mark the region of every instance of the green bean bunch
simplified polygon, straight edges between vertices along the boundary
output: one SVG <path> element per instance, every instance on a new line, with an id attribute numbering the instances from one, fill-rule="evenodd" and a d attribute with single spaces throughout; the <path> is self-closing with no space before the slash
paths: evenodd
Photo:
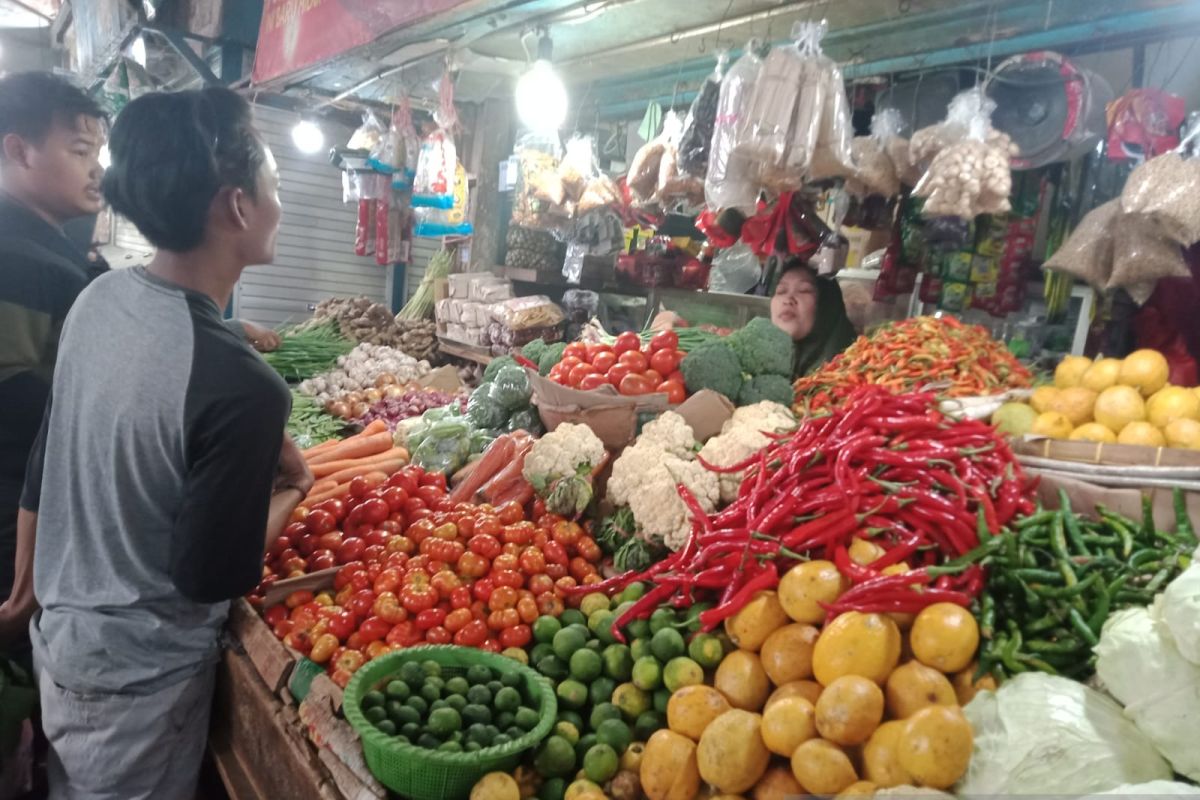
<path id="1" fill-rule="evenodd" d="M 345 422 L 327 413 L 316 400 L 309 396 L 292 391 L 292 409 L 285 429 L 301 449 L 306 449 L 333 438 L 338 438 L 346 426 Z"/>

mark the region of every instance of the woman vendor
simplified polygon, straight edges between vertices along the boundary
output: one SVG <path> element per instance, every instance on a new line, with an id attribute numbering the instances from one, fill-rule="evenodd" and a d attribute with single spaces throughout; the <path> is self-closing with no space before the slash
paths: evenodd
<path id="1" fill-rule="evenodd" d="M 802 261 L 794 260 L 785 265 L 772 294 L 770 303 L 771 321 L 791 336 L 795 346 L 792 378 L 798 378 L 817 369 L 850 345 L 855 339 L 857 334 L 846 312 L 841 289 L 836 280 L 818 277 L 813 269 Z"/>

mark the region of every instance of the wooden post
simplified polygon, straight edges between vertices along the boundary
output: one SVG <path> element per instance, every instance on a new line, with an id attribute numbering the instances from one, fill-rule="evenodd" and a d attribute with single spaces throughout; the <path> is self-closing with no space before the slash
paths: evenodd
<path id="1" fill-rule="evenodd" d="M 511 155 L 514 139 L 514 119 L 512 98 L 507 96 L 489 99 L 477 107 L 469 160 L 464 163 L 466 169 L 477 176 L 472 203 L 474 207 L 474 228 L 470 271 L 489 271 L 499 263 L 502 242 L 507 226 L 507 204 L 503 203 L 499 191 L 499 162 Z"/>

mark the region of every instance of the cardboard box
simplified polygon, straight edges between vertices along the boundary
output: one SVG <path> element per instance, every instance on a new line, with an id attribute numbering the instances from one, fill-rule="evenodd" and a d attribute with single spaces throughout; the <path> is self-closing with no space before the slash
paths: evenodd
<path id="1" fill-rule="evenodd" d="M 871 253 L 886 247 L 890 239 L 890 230 L 870 230 L 849 226 L 844 226 L 839 233 L 846 238 L 848 244 L 844 264 L 846 268 L 857 268 L 861 266 L 864 258 Z"/>

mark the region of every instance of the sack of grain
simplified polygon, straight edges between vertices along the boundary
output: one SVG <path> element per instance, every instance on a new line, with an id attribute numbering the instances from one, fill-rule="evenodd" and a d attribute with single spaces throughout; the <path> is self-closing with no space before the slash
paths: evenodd
<path id="1" fill-rule="evenodd" d="M 1135 213 L 1118 214 L 1112 228 L 1113 252 L 1112 272 L 1106 285 L 1108 289 L 1123 288 L 1140 304 L 1146 301 L 1158 280 L 1169 277 L 1190 277 L 1190 272 L 1184 261 L 1180 246 L 1172 239 L 1166 237 L 1150 215 Z"/>
<path id="2" fill-rule="evenodd" d="M 1165 237 L 1180 245 L 1187 247 L 1200 239 L 1200 160 L 1182 157 L 1174 152 L 1168 152 L 1147 161 L 1135 168 L 1127 180 L 1120 199 L 1122 208 L 1126 213 L 1139 213 L 1147 215 Z"/>
<path id="3" fill-rule="evenodd" d="M 1120 213 L 1119 200 L 1112 200 L 1094 209 L 1084 216 L 1080 223 L 1061 246 L 1044 265 L 1044 269 L 1051 269 L 1067 274 L 1084 281 L 1097 289 L 1101 289 L 1107 286 L 1113 267 L 1113 223 Z"/>

